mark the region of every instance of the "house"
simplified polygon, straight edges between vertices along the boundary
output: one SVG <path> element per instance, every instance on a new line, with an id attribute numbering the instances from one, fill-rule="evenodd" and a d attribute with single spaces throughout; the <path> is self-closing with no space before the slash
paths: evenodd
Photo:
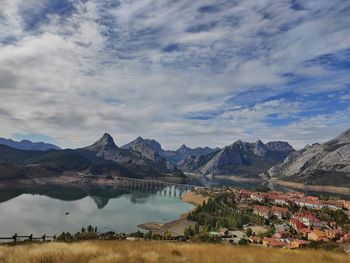
<path id="1" fill-rule="evenodd" d="M 288 202 L 288 197 L 283 195 L 277 195 L 279 196 L 275 197 L 274 202 L 276 204 L 282 205 L 286 205 L 288 204 L 287 200 Z"/>
<path id="2" fill-rule="evenodd" d="M 251 243 L 256 244 L 261 244 L 262 242 L 262 238 L 258 236 L 252 236 L 248 238 Z"/>
<path id="3" fill-rule="evenodd" d="M 242 190 L 239 192 L 239 198 L 243 200 L 246 199 L 250 199 L 253 192 L 252 191 Z"/>
<path id="4" fill-rule="evenodd" d="M 308 228 L 307 227 L 304 223 L 299 220 L 295 218 L 291 218 L 290 221 L 290 223 L 291 227 L 299 233 L 300 231 L 300 230 L 304 229 Z"/>
<path id="5" fill-rule="evenodd" d="M 229 231 L 227 228 L 220 228 L 219 233 L 220 236 L 224 237 L 228 235 Z"/>
<path id="6" fill-rule="evenodd" d="M 349 232 L 347 233 L 346 233 L 341 237 L 339 241 L 341 242 L 345 242 L 349 240 L 350 240 L 350 232 Z"/>
<path id="7" fill-rule="evenodd" d="M 272 213 L 271 214 L 271 209 L 269 207 L 265 206 L 260 206 L 256 205 L 255 207 L 254 205 L 253 212 L 255 214 L 261 216 L 268 219 L 269 218 L 271 217 Z"/>
<path id="8" fill-rule="evenodd" d="M 334 210 L 338 210 L 343 208 L 343 204 L 341 200 L 329 200 L 327 201 L 323 201 L 323 206 L 330 209 Z"/>
<path id="9" fill-rule="evenodd" d="M 263 241 L 263 245 L 269 247 L 283 247 L 287 245 L 288 244 L 284 242 L 279 240 L 280 239 L 272 238 L 264 238 Z"/>
<path id="10" fill-rule="evenodd" d="M 336 240 L 340 238 L 343 234 L 342 230 L 340 228 L 338 229 L 327 229 L 324 231 L 327 239 L 334 240 Z"/>
<path id="11" fill-rule="evenodd" d="M 308 241 L 297 239 L 293 240 L 289 245 L 288 248 L 293 249 L 304 247 L 309 243 Z"/>
<path id="12" fill-rule="evenodd" d="M 287 238 L 291 238 L 292 236 L 290 232 L 286 231 L 280 231 L 276 232 L 273 236 L 273 237 L 278 239 Z"/>
<path id="13" fill-rule="evenodd" d="M 317 241 L 327 241 L 328 239 L 326 237 L 326 233 L 324 231 L 318 230 L 315 230 L 311 231 L 308 235 L 308 240 Z"/>
<path id="14" fill-rule="evenodd" d="M 297 219 L 307 226 L 308 227 L 320 227 L 324 224 L 321 221 L 314 213 L 310 212 L 300 212 L 302 213 L 298 213 L 294 214 L 293 218 Z"/>
<path id="15" fill-rule="evenodd" d="M 267 195 L 263 193 L 257 192 L 255 192 L 251 194 L 251 199 L 257 201 L 261 202 L 264 201 Z"/>
<path id="16" fill-rule="evenodd" d="M 349 210 L 350 210 L 350 201 L 345 200 L 341 200 L 343 208 Z"/>
<path id="17" fill-rule="evenodd" d="M 301 229 L 297 232 L 305 238 L 307 238 L 309 233 L 313 230 L 311 230 L 307 228 L 303 228 L 305 229 Z"/>
<path id="18" fill-rule="evenodd" d="M 276 216 L 280 219 L 285 218 L 289 215 L 289 211 L 288 208 L 279 207 L 275 206 L 272 206 L 271 211 L 272 214 Z"/>

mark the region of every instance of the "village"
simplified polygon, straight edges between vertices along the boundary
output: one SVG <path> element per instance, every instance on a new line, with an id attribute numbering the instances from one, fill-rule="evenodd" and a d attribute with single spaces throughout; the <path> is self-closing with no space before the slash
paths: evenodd
<path id="1" fill-rule="evenodd" d="M 271 191 L 261 192 L 257 191 L 241 190 L 234 188 L 198 188 L 193 191 L 199 195 L 206 196 L 208 200 L 215 200 L 219 198 L 221 210 L 223 204 L 222 200 L 228 200 L 236 214 L 250 215 L 240 227 L 230 227 L 230 223 L 222 223 L 223 220 L 216 221 L 216 228 L 214 232 L 212 227 L 209 235 L 221 239 L 221 241 L 235 244 L 250 245 L 260 245 L 270 247 L 274 247 L 295 249 L 305 247 L 317 246 L 317 244 L 333 244 L 337 246 L 350 242 L 350 218 L 349 220 L 350 201 L 344 200 L 337 198 L 324 200 L 316 196 L 307 196 L 303 193 L 299 192 L 290 192 L 286 193 Z M 203 217 L 200 211 L 205 204 L 203 202 L 203 206 L 199 206 L 190 219 L 197 219 Z M 227 212 L 218 210 L 220 214 L 226 216 Z"/>

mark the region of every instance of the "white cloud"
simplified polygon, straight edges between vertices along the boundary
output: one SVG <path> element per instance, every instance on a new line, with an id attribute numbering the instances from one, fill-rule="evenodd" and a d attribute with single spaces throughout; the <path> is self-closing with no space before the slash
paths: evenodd
<path id="1" fill-rule="evenodd" d="M 0 13 L 0 92 L 1 100 L 0 111 L 2 131 L 1 136 L 10 137 L 17 133 L 38 133 L 53 137 L 63 146 L 76 147 L 90 143 L 107 130 L 115 136 L 118 144 L 123 144 L 139 135 L 157 139 L 167 147 L 173 148 L 183 143 L 193 146 L 205 145 L 224 146 L 240 138 L 249 140 L 290 139 L 298 146 L 334 135 L 350 124 L 350 119 L 338 111 L 330 112 L 327 116 L 315 113 L 311 118 L 300 114 L 310 109 L 295 99 L 270 99 L 271 96 L 295 91 L 299 95 L 344 90 L 350 81 L 347 72 L 330 69 L 322 63 L 306 64 L 306 60 L 317 59 L 319 55 L 331 54 L 350 48 L 349 16 L 340 12 L 350 5 L 338 0 L 330 7 L 327 2 L 303 2 L 305 10 L 292 10 L 289 1 L 266 0 L 262 1 L 156 1 L 152 0 L 126 1 L 113 5 L 111 1 L 71 1 L 75 8 L 73 13 L 63 17 L 53 12 L 34 29 L 27 30 L 25 17 L 42 10 L 49 1 L 0 0 L 2 7 Z M 220 4 L 219 12 L 199 11 L 202 6 Z M 241 94 L 253 91 L 252 104 L 240 101 Z M 289 119 L 285 124 L 271 127 L 270 118 Z M 290 76 L 311 79 L 302 84 L 294 83 Z M 164 52 L 169 45 L 174 48 Z M 323 120 L 325 128 L 319 127 Z M 30 10 L 23 14 L 22 9 Z M 208 118 L 195 118 L 204 115 Z M 312 125 L 319 128 L 312 130 Z"/>

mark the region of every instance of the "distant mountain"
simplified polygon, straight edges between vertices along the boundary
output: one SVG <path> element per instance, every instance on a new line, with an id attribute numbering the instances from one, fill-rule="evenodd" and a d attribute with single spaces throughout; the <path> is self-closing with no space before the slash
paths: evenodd
<path id="1" fill-rule="evenodd" d="M 211 153 L 216 150 L 208 147 L 201 148 L 201 147 L 196 148 L 192 149 L 186 146 L 187 145 L 182 145 L 178 150 L 174 151 L 168 150 L 164 150 L 160 144 L 156 141 L 152 139 L 143 139 L 142 137 L 138 137 L 133 141 L 123 146 L 122 148 L 132 150 L 141 153 L 143 157 L 150 159 L 157 162 L 158 161 L 164 162 L 164 158 L 172 168 L 177 166 L 174 166 L 184 159 L 188 157 L 195 157 L 205 155 Z"/>
<path id="2" fill-rule="evenodd" d="M 116 146 L 112 137 L 108 134 L 104 134 L 103 137 L 92 145 L 78 150 L 85 154 L 89 153 L 95 156 L 106 160 L 115 162 L 133 171 L 137 174 L 143 177 L 148 176 L 158 177 L 165 174 L 172 175 L 172 174 L 184 176 L 182 172 L 173 165 L 169 163 L 163 158 L 156 153 L 148 143 L 150 140 L 142 142 L 143 138 L 139 138 L 123 148 Z"/>
<path id="3" fill-rule="evenodd" d="M 257 176 L 261 173 L 268 170 L 273 165 L 281 161 L 295 150 L 286 142 L 270 142 L 266 144 L 260 141 L 253 143 L 244 142 L 240 140 L 230 145 L 204 156 L 187 158 L 179 163 L 179 168 L 186 172 L 198 173 L 204 175 L 226 175 L 249 176 Z"/>
<path id="4" fill-rule="evenodd" d="M 141 138 L 143 137 L 138 137 L 133 141 L 123 146 L 122 148 L 125 149 L 138 153 L 142 156 L 141 157 L 151 161 L 155 164 L 155 169 L 160 172 L 165 173 L 169 173 L 182 174 L 182 173 L 174 164 L 169 162 L 163 157 L 159 154 L 163 151 L 160 144 L 154 140 L 146 139 Z"/>
<path id="5" fill-rule="evenodd" d="M 59 150 L 61 148 L 57 146 L 52 144 L 41 142 L 34 142 L 27 140 L 17 141 L 11 140 L 13 139 L 0 138 L 0 145 L 6 145 L 13 148 L 17 149 L 26 150 L 34 150 L 45 151 L 51 149 Z"/>
<path id="6" fill-rule="evenodd" d="M 272 177 L 277 177 L 286 180 L 308 184 L 333 185 L 350 187 L 350 129 L 349 129 L 334 139 L 322 144 L 317 143 L 306 147 L 289 155 L 283 162 L 274 166 L 268 171 L 268 175 Z"/>
<path id="7" fill-rule="evenodd" d="M 199 147 L 192 149 L 186 146 L 187 145 L 182 145 L 178 150 L 174 151 L 160 151 L 160 154 L 169 161 L 176 164 L 180 162 L 184 159 L 188 157 L 196 157 L 209 154 L 215 151 L 216 150 L 208 147 L 201 148 L 203 147 Z"/>

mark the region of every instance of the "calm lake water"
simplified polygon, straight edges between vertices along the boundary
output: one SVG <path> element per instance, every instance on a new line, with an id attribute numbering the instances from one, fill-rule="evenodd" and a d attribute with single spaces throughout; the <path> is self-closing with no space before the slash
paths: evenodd
<path id="1" fill-rule="evenodd" d="M 192 209 L 193 205 L 180 201 L 178 191 L 176 197 L 164 192 L 145 192 L 124 190 L 107 188 L 98 188 L 86 190 L 72 188 L 50 187 L 32 190 L 29 189 L 23 190 L 0 191 L 0 236 L 8 236 L 17 233 L 23 235 L 27 235 L 32 233 L 37 236 L 42 235 L 60 234 L 62 231 L 75 233 L 81 230 L 82 226 L 86 227 L 89 225 L 97 226 L 99 231 L 103 231 L 128 232 L 140 230 L 137 226 L 139 224 L 152 221 L 167 221 L 176 219 L 183 213 Z"/>

